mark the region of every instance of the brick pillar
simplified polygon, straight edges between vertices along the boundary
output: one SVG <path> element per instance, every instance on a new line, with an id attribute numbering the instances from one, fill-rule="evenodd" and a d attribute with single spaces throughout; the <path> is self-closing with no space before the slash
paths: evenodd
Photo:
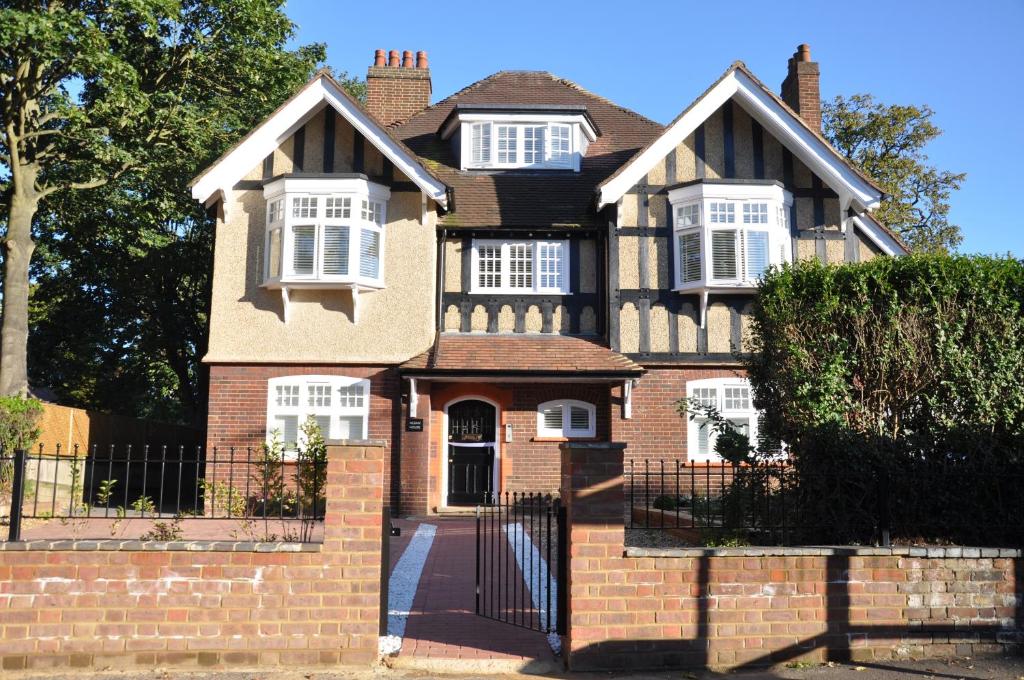
<path id="1" fill-rule="evenodd" d="M 567 508 L 568 574 L 568 593 L 567 632 L 564 645 L 567 663 L 572 670 L 590 670 L 609 668 L 601 643 L 613 638 L 612 621 L 609 617 L 608 600 L 620 598 L 626 593 L 620 591 L 624 570 L 624 443 L 586 443 L 568 442 L 561 444 L 561 496 Z"/>
<path id="2" fill-rule="evenodd" d="M 350 664 L 371 664 L 378 658 L 382 557 L 385 441 L 346 440 L 327 444 L 328 463 L 325 494 L 327 501 L 322 554 L 326 567 L 333 567 L 333 579 L 322 584 L 332 592 L 323 596 L 323 606 L 334 605 L 330 610 L 337 618 L 341 639 L 339 662 Z"/>

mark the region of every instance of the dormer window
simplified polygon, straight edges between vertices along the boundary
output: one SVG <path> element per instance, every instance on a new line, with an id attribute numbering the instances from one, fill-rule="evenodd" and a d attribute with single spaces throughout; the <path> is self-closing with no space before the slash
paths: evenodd
<path id="1" fill-rule="evenodd" d="M 674 246 L 677 257 L 675 287 L 678 291 L 726 292 L 732 289 L 749 289 L 755 287 L 769 267 L 791 261 L 791 240 L 787 218 L 787 209 L 792 203 L 792 196 L 776 183 L 752 184 L 705 182 L 692 183 L 670 190 L 669 195 L 674 217 Z"/>
<path id="2" fill-rule="evenodd" d="M 548 169 L 570 169 L 578 171 L 589 143 L 596 139 L 598 132 L 583 106 L 551 106 L 529 105 L 508 106 L 486 105 L 457 105 L 441 129 L 441 138 L 451 139 L 463 170 Z"/>

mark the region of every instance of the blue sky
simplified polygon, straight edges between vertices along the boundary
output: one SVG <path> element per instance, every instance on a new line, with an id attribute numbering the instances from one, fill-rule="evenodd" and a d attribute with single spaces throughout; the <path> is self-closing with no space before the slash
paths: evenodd
<path id="1" fill-rule="evenodd" d="M 946 133 L 927 149 L 933 163 L 941 168 L 969 173 L 964 187 L 953 197 L 951 219 L 963 228 L 962 252 L 1024 255 L 1024 218 L 1020 209 L 1020 167 L 1024 159 L 1024 55 L 1024 0 L 975 2 L 780 2 L 570 2 L 523 0 L 512 2 L 430 2 L 372 3 L 289 0 L 286 12 L 299 25 L 298 42 L 326 42 L 330 66 L 363 77 L 376 49 L 427 50 L 432 72 L 434 102 L 495 71 L 506 69 L 548 70 L 664 124 L 672 119 L 735 60 L 743 60 L 765 83 L 777 89 L 785 74 L 786 60 L 800 42 L 810 43 L 813 58 L 821 64 L 822 98 L 866 92 L 887 103 L 927 104 L 936 110 L 935 121 Z"/>

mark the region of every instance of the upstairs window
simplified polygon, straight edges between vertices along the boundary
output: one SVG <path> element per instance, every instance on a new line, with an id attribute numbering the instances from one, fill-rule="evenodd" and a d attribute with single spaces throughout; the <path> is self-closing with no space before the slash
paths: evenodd
<path id="1" fill-rule="evenodd" d="M 557 400 L 543 403 L 539 405 L 537 419 L 537 437 L 568 438 L 592 438 L 596 436 L 596 409 L 593 404 L 575 400 Z"/>
<path id="2" fill-rule="evenodd" d="M 305 444 L 301 428 L 306 419 L 312 416 L 319 426 L 324 439 L 365 439 L 367 435 L 370 385 L 368 380 L 341 376 L 304 375 L 274 378 L 268 381 L 266 440 L 268 444 L 276 437 L 283 445 L 286 452 L 292 453 Z"/>
<path id="3" fill-rule="evenodd" d="M 574 148 L 574 126 L 570 124 L 554 123 L 532 123 L 480 122 L 467 125 L 468 147 L 464 149 L 464 166 L 475 168 L 539 168 L 544 169 L 571 168 L 575 169 L 578 164 L 573 152 L 583 150 Z"/>
<path id="4" fill-rule="evenodd" d="M 671 191 L 669 196 L 673 206 L 674 247 L 676 254 L 676 288 L 684 290 L 706 290 L 736 288 L 753 288 L 772 265 L 778 265 L 791 260 L 791 238 L 785 218 L 786 208 L 793 198 L 778 185 L 730 185 L 717 183 L 692 185 Z"/>
<path id="5" fill-rule="evenodd" d="M 472 268 L 473 293 L 541 293 L 568 294 L 567 276 L 568 268 L 568 241 L 521 241 L 475 240 L 473 244 Z"/>

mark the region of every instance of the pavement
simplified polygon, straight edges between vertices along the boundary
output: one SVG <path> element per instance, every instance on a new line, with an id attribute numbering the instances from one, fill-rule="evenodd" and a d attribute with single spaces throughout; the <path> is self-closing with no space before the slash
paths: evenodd
<path id="1" fill-rule="evenodd" d="M 568 680 L 606 680 L 610 678 L 635 680 L 1024 680 L 1024 657 L 987 657 L 942 660 L 883 662 L 856 665 L 842 664 L 800 666 L 722 674 L 709 671 L 679 671 L 660 673 L 545 673 L 540 676 Z M 274 668 L 246 671 L 208 671 L 196 672 L 156 669 L 145 671 L 108 673 L 46 671 L 3 673 L 4 680 L 340 680 L 427 680 L 435 677 L 441 680 L 492 680 L 494 675 L 470 674 L 441 674 L 414 670 L 392 669 L 378 667 L 329 671 L 313 669 L 303 670 Z M 527 676 L 508 673 L 501 677 L 526 679 L 537 675 Z"/>

